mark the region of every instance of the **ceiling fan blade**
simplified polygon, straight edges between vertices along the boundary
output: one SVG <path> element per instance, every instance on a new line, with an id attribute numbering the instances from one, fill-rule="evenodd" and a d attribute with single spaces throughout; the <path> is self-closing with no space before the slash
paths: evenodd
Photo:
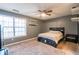
<path id="1" fill-rule="evenodd" d="M 51 10 L 44 10 L 45 13 L 51 13 L 53 11 Z"/>
<path id="2" fill-rule="evenodd" d="M 50 16 L 52 15 L 50 14 L 45 14 Z"/>
<path id="3" fill-rule="evenodd" d="M 45 10 L 43 10 L 43 12 L 48 12 Z"/>
<path id="4" fill-rule="evenodd" d="M 54 10 L 49 10 L 46 12 L 52 12 Z"/>
<path id="5" fill-rule="evenodd" d="M 38 10 L 39 12 L 43 12 L 44 11 Z"/>

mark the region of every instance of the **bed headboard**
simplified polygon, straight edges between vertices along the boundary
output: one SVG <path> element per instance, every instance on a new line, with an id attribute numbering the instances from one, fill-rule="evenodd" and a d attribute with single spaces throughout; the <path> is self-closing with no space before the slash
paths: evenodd
<path id="1" fill-rule="evenodd" d="M 50 28 L 49 29 L 49 30 L 58 31 L 62 32 L 64 36 L 65 32 L 65 31 L 64 27 L 52 27 Z"/>

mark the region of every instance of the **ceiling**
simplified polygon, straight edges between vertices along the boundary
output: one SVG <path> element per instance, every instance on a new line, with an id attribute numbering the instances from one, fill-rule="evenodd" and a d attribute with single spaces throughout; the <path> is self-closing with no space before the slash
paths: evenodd
<path id="1" fill-rule="evenodd" d="M 63 16 L 68 15 L 70 15 L 71 14 L 71 10 L 72 6 L 76 5 L 78 4 L 70 3 L 0 3 L 0 9 L 6 10 L 7 11 L 16 13 L 24 15 L 29 16 L 33 18 L 44 20 L 48 20 L 49 19 Z M 41 17 L 40 16 L 40 12 L 37 11 L 40 10 L 53 10 L 53 13 L 52 11 L 51 16 L 45 15 L 47 16 Z"/>

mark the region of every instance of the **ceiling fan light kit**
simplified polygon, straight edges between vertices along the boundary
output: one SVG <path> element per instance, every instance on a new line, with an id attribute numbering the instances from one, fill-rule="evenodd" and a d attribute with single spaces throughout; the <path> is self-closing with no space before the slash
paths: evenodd
<path id="1" fill-rule="evenodd" d="M 47 15 L 45 13 L 41 13 L 41 16 L 44 17 Z"/>
<path id="2" fill-rule="evenodd" d="M 38 10 L 41 14 L 41 16 L 45 17 L 43 16 L 47 16 L 45 15 L 51 16 L 51 15 L 53 11 L 54 10 Z"/>

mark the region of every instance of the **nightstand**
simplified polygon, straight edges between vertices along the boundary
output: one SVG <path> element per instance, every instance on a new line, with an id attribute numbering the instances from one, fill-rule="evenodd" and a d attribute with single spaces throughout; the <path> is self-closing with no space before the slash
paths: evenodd
<path id="1" fill-rule="evenodd" d="M 65 39 L 65 41 L 74 42 L 74 43 L 78 43 L 78 35 L 72 34 L 66 34 Z"/>

